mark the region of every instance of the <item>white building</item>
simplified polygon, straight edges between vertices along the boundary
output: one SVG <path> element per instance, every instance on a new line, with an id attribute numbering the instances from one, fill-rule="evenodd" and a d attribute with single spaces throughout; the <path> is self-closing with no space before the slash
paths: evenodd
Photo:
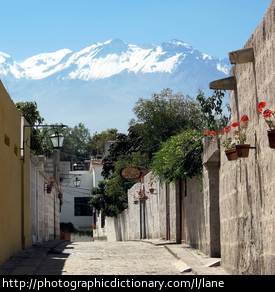
<path id="1" fill-rule="evenodd" d="M 76 227 L 83 228 L 91 228 L 91 226 L 95 221 L 95 215 L 93 211 L 90 206 L 89 202 L 92 198 L 91 193 L 92 187 L 96 187 L 99 181 L 103 179 L 101 175 L 102 167 L 101 160 L 97 159 L 92 159 L 88 167 L 83 164 L 76 164 L 73 166 L 73 170 L 69 171 L 69 166 L 70 162 L 61 162 L 61 166 L 62 172 L 61 176 L 62 180 L 61 185 L 63 192 L 63 203 L 61 212 L 60 221 L 65 223 L 69 222 L 73 223 Z M 77 187 L 76 185 L 80 183 Z"/>

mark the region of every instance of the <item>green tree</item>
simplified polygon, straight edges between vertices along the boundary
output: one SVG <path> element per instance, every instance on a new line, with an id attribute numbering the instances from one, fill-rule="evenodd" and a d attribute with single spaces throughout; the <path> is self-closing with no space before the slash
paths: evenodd
<path id="1" fill-rule="evenodd" d="M 90 202 L 91 205 L 97 209 L 95 210 L 101 211 L 105 215 L 109 217 L 114 217 L 121 213 L 127 206 L 127 191 L 128 187 L 126 186 L 125 182 L 116 172 L 108 181 L 104 180 L 100 181 L 97 188 L 92 188 L 92 192 L 91 192 L 93 196 Z M 120 166 L 118 166 L 117 170 L 120 171 Z"/>
<path id="2" fill-rule="evenodd" d="M 79 124 L 73 127 L 74 128 L 69 127 L 65 128 L 60 131 L 64 134 L 65 138 L 61 155 L 61 160 L 78 161 L 83 161 L 86 159 L 90 159 L 91 154 L 89 148 L 89 142 L 91 139 L 90 133 L 88 129 L 89 128 L 86 128 L 84 124 L 80 123 Z"/>
<path id="3" fill-rule="evenodd" d="M 118 161 L 124 161 L 124 166 L 141 166 L 145 167 L 146 161 L 146 155 L 140 152 L 141 145 L 141 141 L 135 133 L 130 130 L 128 134 L 119 133 L 116 135 L 115 142 L 110 146 L 109 150 L 109 154 L 104 157 L 103 162 L 103 169 L 102 174 L 105 179 L 109 179 L 115 171 L 115 166 Z"/>
<path id="4" fill-rule="evenodd" d="M 160 143 L 165 141 L 170 137 L 179 133 L 188 128 L 201 129 L 200 111 L 200 107 L 198 103 L 189 96 L 185 97 L 181 94 L 173 94 L 172 89 L 166 88 L 161 93 L 152 95 L 151 99 L 139 99 L 133 110 L 138 120 L 133 119 L 130 123 L 132 131 L 136 131 L 138 135 L 142 138 L 142 144 L 149 155 L 149 159 L 151 159 L 153 153 L 159 149 Z"/>
<path id="5" fill-rule="evenodd" d="M 222 99 L 224 95 L 221 91 L 215 91 L 213 96 L 207 99 L 201 91 L 196 101 L 189 96 L 185 97 L 181 94 L 174 94 L 169 88 L 164 90 L 159 94 L 153 94 L 151 99 L 139 99 L 133 110 L 137 119 L 130 120 L 128 134 L 116 134 L 116 142 L 112 144 L 109 150 L 109 154 L 103 160 L 103 173 L 104 178 L 109 180 L 106 184 L 105 191 L 105 195 L 97 198 L 101 203 L 106 203 L 104 209 L 106 210 L 106 205 L 111 205 L 111 209 L 113 213 L 120 212 L 125 206 L 127 189 L 131 187 L 134 182 L 127 182 L 120 177 L 120 171 L 123 167 L 132 166 L 138 166 L 145 172 L 151 169 L 154 175 L 166 182 L 174 182 L 178 180 L 196 176 L 201 174 L 202 168 L 202 155 L 203 151 L 202 140 L 202 133 L 206 126 L 221 124 L 221 118 L 217 122 L 217 115 L 222 116 Z"/>
<path id="6" fill-rule="evenodd" d="M 45 118 L 41 117 L 40 113 L 37 108 L 37 103 L 35 102 L 19 102 L 15 104 L 17 108 L 27 121 L 30 125 L 39 125 L 43 123 L 44 119 Z"/>
<path id="7" fill-rule="evenodd" d="M 175 182 L 181 179 L 185 179 L 188 177 L 192 178 L 193 177 L 201 174 L 202 168 L 202 154 L 203 150 L 202 141 L 202 137 L 201 132 L 196 130 L 188 129 L 180 134 L 173 136 L 163 143 L 161 149 L 155 153 L 153 158 L 152 165 L 152 171 L 154 176 L 159 178 L 162 181 L 170 183 L 171 182 Z"/>
<path id="8" fill-rule="evenodd" d="M 107 131 L 103 131 L 100 133 L 95 133 L 91 138 L 87 145 L 90 152 L 92 156 L 95 156 L 99 154 L 104 154 L 104 148 L 105 142 L 111 141 L 116 139 L 117 133 L 118 135 L 118 130 L 114 128 L 110 129 L 105 130 Z"/>
<path id="9" fill-rule="evenodd" d="M 31 126 L 37 126 L 43 123 L 44 119 L 45 118 L 41 117 L 40 113 L 37 108 L 37 103 L 35 102 L 19 102 L 15 104 L 17 108 L 21 114 Z M 31 149 L 31 152 L 37 155 L 48 153 L 49 149 L 49 145 L 46 141 L 42 141 L 44 135 L 43 134 L 43 130 L 40 129 L 36 127 L 31 127 L 31 140 L 29 145 Z"/>
<path id="10" fill-rule="evenodd" d="M 203 122 L 204 120 L 204 126 L 205 128 L 214 130 L 218 131 L 226 126 L 230 118 L 230 117 L 227 116 L 223 114 L 223 99 L 225 94 L 223 90 L 214 90 L 214 91 L 213 95 L 207 98 L 206 98 L 204 94 L 200 89 L 197 97 L 197 101 L 199 102 L 201 108 L 202 118 Z M 230 114 L 230 106 L 226 105 L 229 112 Z"/>

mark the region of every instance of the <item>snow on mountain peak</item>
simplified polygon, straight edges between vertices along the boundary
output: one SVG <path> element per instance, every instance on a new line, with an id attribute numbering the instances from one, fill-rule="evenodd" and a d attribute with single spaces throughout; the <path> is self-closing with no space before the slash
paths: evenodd
<path id="1" fill-rule="evenodd" d="M 73 52 L 68 49 L 64 49 L 51 53 L 42 53 L 29 58 L 22 62 L 17 63 L 8 55 L 0 52 L 0 74 L 7 75 L 9 70 L 16 78 L 41 79 L 46 78 L 54 74 L 58 74 L 57 78 L 68 79 L 81 79 L 86 81 L 107 78 L 113 75 L 119 74 L 125 70 L 129 72 L 156 73 L 171 73 L 175 72 L 180 64 L 184 64 L 186 58 L 188 58 L 190 67 L 190 59 L 193 62 L 213 62 L 218 70 L 224 73 L 229 72 L 229 66 L 225 63 L 218 59 L 202 53 L 196 50 L 189 45 L 179 40 L 174 39 L 159 46 L 155 45 L 148 45 L 144 46 L 128 44 L 118 39 L 113 39 L 100 43 L 98 42 L 77 52 Z"/>
<path id="2" fill-rule="evenodd" d="M 186 43 L 176 39 L 174 39 L 168 42 L 168 43 L 178 46 L 183 46 L 189 49 L 193 48 L 192 47 Z"/>
<path id="3" fill-rule="evenodd" d="M 9 55 L 2 52 L 0 52 L 0 64 L 4 62 L 8 59 L 12 57 L 10 56 Z"/>
<path id="4" fill-rule="evenodd" d="M 26 72 L 26 76 L 33 79 L 41 79 L 49 76 L 63 69 L 63 65 L 64 59 L 67 56 L 72 54 L 72 51 L 67 49 L 63 49 L 52 53 L 44 53 L 33 56 L 20 63 L 20 65 Z"/>

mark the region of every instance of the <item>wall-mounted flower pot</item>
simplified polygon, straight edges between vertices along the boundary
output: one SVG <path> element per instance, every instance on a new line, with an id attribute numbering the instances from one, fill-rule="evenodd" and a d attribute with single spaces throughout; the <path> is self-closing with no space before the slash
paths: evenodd
<path id="1" fill-rule="evenodd" d="M 238 144 L 240 145 L 236 145 L 236 149 L 238 157 L 241 158 L 245 158 L 249 156 L 249 154 L 250 144 Z"/>
<path id="2" fill-rule="evenodd" d="M 133 204 L 134 203 L 136 205 L 140 202 L 138 200 L 134 200 Z"/>
<path id="3" fill-rule="evenodd" d="M 270 148 L 271 148 L 275 149 L 275 130 L 269 130 L 268 133 L 269 144 Z"/>
<path id="4" fill-rule="evenodd" d="M 150 188 L 149 190 L 151 194 L 153 194 L 155 190 L 154 188 Z"/>
<path id="5" fill-rule="evenodd" d="M 51 194 L 52 190 L 52 186 L 50 183 L 48 186 L 47 184 L 46 191 L 47 189 L 47 194 Z"/>
<path id="6" fill-rule="evenodd" d="M 229 161 L 236 160 L 238 159 L 238 155 L 236 149 L 232 149 L 228 150 L 225 150 L 225 155 L 226 153 L 227 158 Z"/>
<path id="7" fill-rule="evenodd" d="M 148 198 L 148 196 L 144 195 L 146 196 L 141 197 L 140 199 L 140 203 L 145 203 L 145 202 Z"/>

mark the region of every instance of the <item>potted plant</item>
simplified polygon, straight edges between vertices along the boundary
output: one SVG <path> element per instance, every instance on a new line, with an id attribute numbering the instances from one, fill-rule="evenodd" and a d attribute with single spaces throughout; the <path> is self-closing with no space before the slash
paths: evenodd
<path id="1" fill-rule="evenodd" d="M 203 134 L 209 138 L 210 142 L 216 142 L 218 141 L 220 137 L 217 133 L 216 131 L 205 130 Z"/>
<path id="2" fill-rule="evenodd" d="M 52 190 L 53 184 L 54 186 L 54 182 L 51 177 L 50 180 L 51 178 L 50 182 L 46 182 L 46 189 L 48 194 L 50 194 Z"/>
<path id="3" fill-rule="evenodd" d="M 226 136 L 226 139 L 222 142 L 222 146 L 225 147 L 225 153 L 229 161 L 236 160 L 238 159 L 238 157 L 236 149 L 236 145 L 232 138 L 231 137 L 227 137 L 228 133 L 231 131 L 231 127 L 230 126 L 226 126 L 225 129 L 220 131 L 220 133 L 222 136 L 225 132 Z"/>
<path id="4" fill-rule="evenodd" d="M 133 203 L 136 204 L 140 203 L 139 202 L 139 197 L 135 195 L 133 195 L 134 201 Z"/>
<path id="5" fill-rule="evenodd" d="M 154 184 L 153 180 L 152 182 L 147 183 L 149 184 L 149 192 L 152 194 L 154 194 L 155 189 L 153 187 L 153 182 Z"/>
<path id="6" fill-rule="evenodd" d="M 139 196 L 135 195 L 131 193 L 130 195 L 133 196 L 133 200 L 134 198 L 133 203 L 134 205 L 135 203 L 135 205 L 139 203 Z"/>
<path id="7" fill-rule="evenodd" d="M 259 102 L 258 107 L 258 113 L 264 112 L 263 113 L 263 117 L 268 126 L 269 130 L 267 131 L 269 142 L 269 144 L 270 148 L 275 149 L 275 110 L 273 111 L 269 110 L 271 109 L 266 109 L 263 111 L 264 107 L 265 109 L 266 103 L 264 102 Z"/>
<path id="8" fill-rule="evenodd" d="M 225 153 L 229 161 L 238 159 L 238 157 L 235 146 L 231 137 L 226 137 L 226 139 L 222 142 L 222 146 L 225 147 Z M 223 135 L 228 133 L 231 131 L 231 127 L 230 126 L 226 126 L 225 129 L 221 129 L 218 135 L 216 131 L 212 131 L 208 130 L 204 131 L 204 136 L 208 136 L 208 137 L 212 142 L 217 141 L 219 141 Z"/>
<path id="9" fill-rule="evenodd" d="M 249 122 L 249 119 L 247 115 L 243 115 L 240 120 L 241 121 L 232 123 L 231 127 L 237 128 L 237 127 L 239 128 L 234 131 L 235 139 L 238 143 L 237 145 L 236 143 L 236 150 L 239 158 L 244 158 L 249 156 L 249 154 L 250 144 L 245 144 L 246 140 L 247 140 L 247 136 L 246 134 Z"/>
<path id="10" fill-rule="evenodd" d="M 140 203 L 144 203 L 148 198 L 149 197 L 145 195 L 145 191 L 143 190 L 137 191 L 138 193 L 138 195 Z"/>

